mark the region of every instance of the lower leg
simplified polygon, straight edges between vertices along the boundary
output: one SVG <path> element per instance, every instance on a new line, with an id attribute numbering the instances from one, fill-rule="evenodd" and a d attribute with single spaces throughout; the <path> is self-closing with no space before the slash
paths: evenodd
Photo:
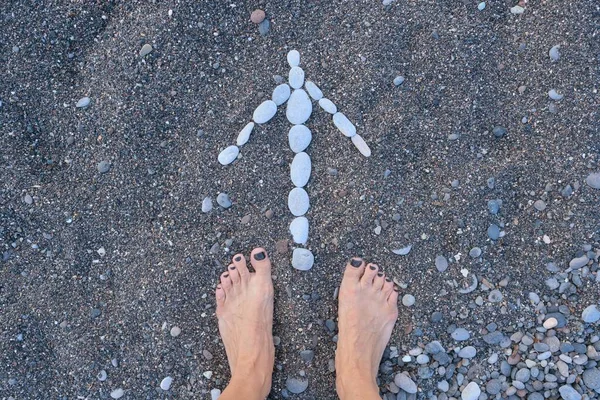
<path id="1" fill-rule="evenodd" d="M 377 371 L 385 348 L 390 338 L 393 327 L 397 319 L 398 313 L 397 304 L 398 294 L 394 287 L 393 282 L 380 271 L 377 266 L 372 264 L 366 265 L 363 260 L 354 257 L 346 267 L 339 294 L 339 323 L 338 346 L 336 352 L 336 389 L 341 400 L 380 400 L 379 391 L 376 381 Z"/>

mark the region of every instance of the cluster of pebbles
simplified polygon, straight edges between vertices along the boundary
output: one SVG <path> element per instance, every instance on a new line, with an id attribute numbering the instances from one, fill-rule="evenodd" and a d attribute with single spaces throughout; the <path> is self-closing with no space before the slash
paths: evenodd
<path id="1" fill-rule="evenodd" d="M 300 66 L 300 55 L 298 51 L 292 49 L 287 56 L 287 60 L 291 68 L 289 72 L 288 83 L 282 83 L 275 88 L 272 94 L 272 98 L 261 103 L 254 111 L 252 121 L 246 124 L 237 136 L 236 145 L 232 145 L 224 149 L 218 156 L 218 161 L 223 165 L 227 165 L 236 160 L 240 152 L 240 147 L 247 143 L 256 124 L 263 124 L 271 120 L 276 113 L 277 107 L 287 102 L 286 115 L 289 122 L 293 125 L 288 132 L 289 147 L 295 153 L 290 170 L 290 176 L 294 187 L 288 194 L 288 207 L 294 218 L 290 224 L 289 229 L 295 244 L 305 246 L 308 240 L 309 228 L 309 222 L 305 215 L 310 207 L 310 200 L 305 188 L 310 178 L 312 166 L 310 156 L 305 152 L 312 140 L 312 135 L 310 130 L 305 124 L 312 114 L 313 106 L 311 99 L 319 104 L 322 109 L 332 115 L 333 123 L 343 135 L 349 138 L 362 155 L 367 157 L 371 156 L 371 150 L 362 137 L 357 133 L 354 124 L 342 113 L 337 110 L 337 106 L 330 100 L 324 97 L 322 92 L 316 84 L 311 81 L 305 81 L 305 73 Z M 292 266 L 299 270 L 310 270 L 314 263 L 314 256 L 309 249 L 298 247 L 293 250 L 292 261 Z"/>

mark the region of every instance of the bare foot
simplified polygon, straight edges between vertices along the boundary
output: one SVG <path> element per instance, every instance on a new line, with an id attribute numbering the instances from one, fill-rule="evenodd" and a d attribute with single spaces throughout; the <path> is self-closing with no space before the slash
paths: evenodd
<path id="1" fill-rule="evenodd" d="M 380 399 L 379 392 L 376 382 L 377 371 L 385 348 L 390 338 L 391 333 L 398 316 L 398 309 L 397 305 L 398 293 L 391 279 L 386 277 L 375 264 L 369 264 L 365 266 L 365 262 L 359 258 L 352 258 L 346 267 L 339 293 L 339 332 L 335 363 L 337 372 L 336 387 L 338 394 L 342 400 L 355 399 L 367 400 Z"/>
<path id="2" fill-rule="evenodd" d="M 265 249 L 259 247 L 251 252 L 250 261 L 256 272 L 251 274 L 241 253 L 233 256 L 233 262 L 221 276 L 221 282 L 216 289 L 217 311 L 219 330 L 224 343 L 232 375 L 230 384 L 221 396 L 222 399 L 259 398 L 264 399 L 270 391 L 274 361 L 274 348 L 272 332 L 273 316 L 273 287 L 271 275 L 271 264 Z"/>

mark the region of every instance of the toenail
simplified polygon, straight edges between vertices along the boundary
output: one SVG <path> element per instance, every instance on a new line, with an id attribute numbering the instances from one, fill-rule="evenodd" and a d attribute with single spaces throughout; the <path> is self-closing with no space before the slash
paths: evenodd
<path id="1" fill-rule="evenodd" d="M 224 276 L 223 274 L 224 278 L 228 278 L 229 276 L 229 274 L 224 274 Z"/>
<path id="2" fill-rule="evenodd" d="M 234 260 L 237 262 L 241 261 L 242 257 L 240 256 L 236 256 Z"/>
<path id="3" fill-rule="evenodd" d="M 236 268 L 236 266 L 232 266 L 234 265 L 230 266 L 231 271 L 232 270 L 235 270 Z"/>
<path id="4" fill-rule="evenodd" d="M 221 289 L 221 285 L 217 285 L 217 289 Z"/>
<path id="5" fill-rule="evenodd" d="M 376 266 L 372 265 L 369 267 L 371 270 L 376 270 Z"/>
<path id="6" fill-rule="evenodd" d="M 254 255 L 254 258 L 259 261 L 262 260 L 264 260 L 266 256 L 264 252 L 259 252 Z"/>
<path id="7" fill-rule="evenodd" d="M 362 261 L 361 259 L 353 258 L 350 262 L 350 264 L 354 267 L 360 267 L 362 265 Z"/>
<path id="8" fill-rule="evenodd" d="M 399 292 L 399 289 L 396 287 L 394 287 L 393 290 L 397 292 Z"/>
<path id="9" fill-rule="evenodd" d="M 388 277 L 386 277 L 386 281 L 388 282 L 392 282 L 392 279 Z"/>
<path id="10" fill-rule="evenodd" d="M 376 274 L 380 277 L 384 276 L 383 275 L 383 272 L 379 272 Z"/>

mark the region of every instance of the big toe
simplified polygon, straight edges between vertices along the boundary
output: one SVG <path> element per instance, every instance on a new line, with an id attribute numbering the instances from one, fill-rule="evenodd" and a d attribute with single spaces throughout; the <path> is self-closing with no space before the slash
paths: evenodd
<path id="1" fill-rule="evenodd" d="M 271 275 L 271 262 L 265 249 L 260 247 L 255 249 L 251 252 L 251 263 L 255 270 L 258 275 Z"/>
<path id="2" fill-rule="evenodd" d="M 347 281 L 358 282 L 364 273 L 365 267 L 365 261 L 358 257 L 354 257 L 350 259 L 345 268 L 343 281 Z"/>

